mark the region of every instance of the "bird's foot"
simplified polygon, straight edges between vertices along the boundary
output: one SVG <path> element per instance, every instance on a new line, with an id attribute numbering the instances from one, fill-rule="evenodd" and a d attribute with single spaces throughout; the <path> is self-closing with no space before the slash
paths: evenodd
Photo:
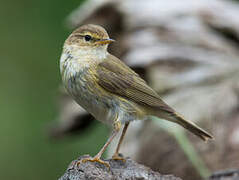
<path id="1" fill-rule="evenodd" d="M 104 165 L 109 168 L 110 168 L 110 164 L 107 162 L 102 160 L 98 157 L 93 157 L 95 158 L 87 158 L 81 159 L 81 160 L 77 162 L 77 166 L 81 164 L 79 163 L 86 163 L 88 161 L 92 162 L 96 162 Z"/>
<path id="2" fill-rule="evenodd" d="M 125 164 L 126 160 L 126 159 L 122 157 L 118 154 L 114 154 L 112 157 L 113 160 L 120 160 L 124 162 Z"/>

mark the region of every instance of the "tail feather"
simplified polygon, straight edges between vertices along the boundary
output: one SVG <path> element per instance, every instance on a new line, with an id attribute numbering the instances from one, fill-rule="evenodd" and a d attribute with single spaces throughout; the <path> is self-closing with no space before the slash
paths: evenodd
<path id="1" fill-rule="evenodd" d="M 157 114 L 159 118 L 160 117 L 163 118 L 172 122 L 176 123 L 180 125 L 203 140 L 206 141 L 209 139 L 213 139 L 213 136 L 211 135 L 207 132 L 195 124 L 195 123 L 185 120 L 182 116 L 175 112 L 167 112 L 166 114 L 161 112 L 162 113 Z"/>
<path id="2" fill-rule="evenodd" d="M 203 140 L 206 141 L 209 139 L 213 139 L 213 136 L 211 135 L 207 132 L 198 126 L 194 123 L 186 120 L 178 114 L 177 113 L 173 113 L 173 116 L 175 120 L 175 122 L 182 126 L 191 132 L 196 135 Z"/>

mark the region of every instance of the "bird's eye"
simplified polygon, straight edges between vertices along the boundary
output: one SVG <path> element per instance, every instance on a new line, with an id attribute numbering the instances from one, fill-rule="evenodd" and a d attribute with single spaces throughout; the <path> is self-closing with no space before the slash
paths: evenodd
<path id="1" fill-rule="evenodd" d="M 86 41 L 89 41 L 93 38 L 89 35 L 85 35 L 85 37 L 84 37 Z"/>

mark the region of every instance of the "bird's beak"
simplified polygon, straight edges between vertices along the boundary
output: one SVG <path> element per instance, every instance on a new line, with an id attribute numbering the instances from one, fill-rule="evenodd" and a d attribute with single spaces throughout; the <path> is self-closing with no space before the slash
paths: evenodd
<path id="1" fill-rule="evenodd" d="M 97 44 L 103 44 L 101 45 L 105 44 L 109 44 L 115 41 L 115 40 L 109 38 L 107 39 L 102 39 L 98 41 L 97 40 Z"/>

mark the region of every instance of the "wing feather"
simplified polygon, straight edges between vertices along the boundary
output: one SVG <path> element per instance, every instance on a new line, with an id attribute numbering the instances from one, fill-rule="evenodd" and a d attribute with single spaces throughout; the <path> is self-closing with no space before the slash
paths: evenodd
<path id="1" fill-rule="evenodd" d="M 155 91 L 147 85 L 145 81 L 136 73 L 126 65 L 120 60 L 112 55 L 108 55 L 106 59 L 97 66 L 97 70 L 98 82 L 101 87 L 108 91 L 112 93 L 131 100 L 140 104 L 153 108 L 155 108 L 169 112 L 173 112 L 175 111 L 165 103 L 163 101 Z"/>

